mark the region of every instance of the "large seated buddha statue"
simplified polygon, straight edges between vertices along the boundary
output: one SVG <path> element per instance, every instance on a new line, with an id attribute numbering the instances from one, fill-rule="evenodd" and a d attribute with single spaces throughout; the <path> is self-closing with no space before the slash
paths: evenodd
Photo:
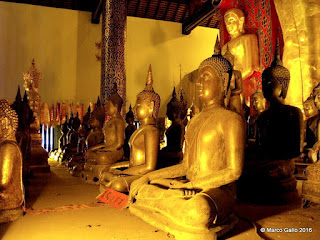
<path id="1" fill-rule="evenodd" d="M 129 161 L 118 162 L 104 169 L 101 173 L 100 181 L 101 179 L 100 190 L 102 192 L 108 187 L 120 192 L 129 192 L 131 183 L 138 178 L 147 173 L 156 169 L 160 137 L 159 135 L 159 131 L 156 127 L 156 121 L 160 105 L 160 97 L 154 90 L 152 85 L 153 83 L 151 65 L 150 65 L 147 77 L 145 89 L 137 95 L 137 99 L 134 108 L 134 114 L 140 123 L 140 127 L 132 135 L 129 141 L 130 147 L 130 157 Z"/>
<path id="2" fill-rule="evenodd" d="M 296 107 L 284 104 L 290 79 L 290 74 L 289 70 L 282 66 L 282 62 L 276 53 L 276 57 L 269 68 L 265 69 L 262 75 L 262 88 L 264 96 L 269 102 L 269 108 L 260 114 L 256 122 L 257 126 L 256 140 L 257 146 L 257 151 L 254 158 L 247 157 L 245 165 L 244 173 L 239 182 L 239 195 L 244 198 L 248 198 L 253 201 L 265 203 L 286 203 L 293 200 L 296 196 L 296 181 L 294 175 L 295 163 L 295 159 L 300 156 L 303 134 L 303 124 L 302 113 L 300 109 Z"/>
<path id="3" fill-rule="evenodd" d="M 232 213 L 233 204 L 235 199 L 234 183 L 240 176 L 242 171 L 245 139 L 244 121 L 240 114 L 226 109 L 223 104 L 232 75 L 232 66 L 220 53 L 220 46 L 217 41 L 214 55 L 201 63 L 198 70 L 198 78 L 196 84 L 199 96 L 203 103 L 202 111 L 195 115 L 188 124 L 185 139 L 185 152 L 181 163 L 173 166 L 150 172 L 133 182 L 130 191 L 130 201 L 135 200 L 129 209 L 134 214 L 151 224 L 174 235 L 176 239 L 215 239 L 229 230 L 235 225 L 237 220 Z"/>
<path id="4" fill-rule="evenodd" d="M 157 168 L 168 167 L 180 163 L 182 159 L 183 155 L 182 151 L 183 147 L 185 131 L 185 127 L 182 123 L 181 116 L 182 109 L 182 105 L 180 101 L 176 97 L 175 87 L 172 94 L 172 98 L 167 105 L 167 112 L 166 112 L 168 119 L 172 122 L 171 126 L 167 129 L 165 133 L 167 140 L 167 145 L 159 151 L 159 154 L 157 164 Z"/>
<path id="5" fill-rule="evenodd" d="M 85 171 L 81 174 L 86 174 L 86 182 L 91 183 L 98 182 L 101 170 L 110 165 L 122 159 L 124 154 L 123 148 L 124 138 L 124 121 L 121 115 L 121 109 L 123 104 L 123 100 L 117 92 L 117 86 L 115 82 L 113 92 L 108 99 L 106 105 L 106 110 L 109 116 L 111 117 L 109 121 L 105 122 L 103 129 L 104 135 L 104 142 L 95 146 L 91 147 L 87 152 L 85 156 L 86 162 L 84 166 Z"/>
<path id="6" fill-rule="evenodd" d="M 23 216 L 22 206 L 24 199 L 22 176 L 22 154 L 15 137 L 15 135 L 18 125 L 18 117 L 14 110 L 9 105 L 8 100 L 0 100 L 0 224 L 16 220 Z"/>
<path id="7" fill-rule="evenodd" d="M 227 31 L 230 36 L 230 41 L 225 44 L 222 49 L 222 53 L 224 56 L 227 51 L 228 47 L 234 57 L 234 70 L 237 70 L 241 72 L 244 86 L 243 91 L 244 96 L 246 101 L 255 91 L 255 85 L 250 78 L 255 71 L 260 71 L 259 58 L 259 53 L 257 36 L 253 34 L 246 34 L 244 30 L 244 26 L 245 20 L 244 13 L 239 9 L 234 8 L 227 11 L 224 16 L 224 20 L 226 27 Z"/>

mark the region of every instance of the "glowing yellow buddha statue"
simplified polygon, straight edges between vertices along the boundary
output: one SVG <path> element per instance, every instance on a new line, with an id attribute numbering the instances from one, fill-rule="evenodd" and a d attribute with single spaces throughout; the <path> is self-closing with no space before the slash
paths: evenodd
<path id="1" fill-rule="evenodd" d="M 109 116 L 111 117 L 109 121 L 105 122 L 103 129 L 104 135 L 104 142 L 95 146 L 91 147 L 87 152 L 85 156 L 86 162 L 84 168 L 84 174 L 86 174 L 86 181 L 89 183 L 98 182 L 100 173 L 105 167 L 114 163 L 122 159 L 124 154 L 123 148 L 124 138 L 124 121 L 121 115 L 121 110 L 123 103 L 122 99 L 117 92 L 117 86 L 115 82 L 113 92 L 108 99 L 106 105 L 106 110 Z"/>
<path id="2" fill-rule="evenodd" d="M 148 173 L 132 183 L 130 191 L 130 201 L 136 200 L 130 207 L 131 212 L 151 224 L 174 235 L 176 239 L 213 239 L 231 229 L 236 221 L 232 214 L 232 208 L 235 197 L 235 193 L 232 188 L 234 181 L 240 177 L 242 171 L 245 139 L 244 121 L 240 114 L 225 109 L 224 100 L 232 74 L 232 66 L 220 53 L 220 46 L 216 44 L 214 55 L 201 63 L 198 70 L 197 85 L 199 96 L 203 103 L 203 110 L 192 118 L 188 125 L 185 137 L 185 151 L 182 163 Z"/>
<path id="3" fill-rule="evenodd" d="M 259 60 L 259 54 L 257 36 L 253 34 L 245 34 L 244 29 L 245 18 L 243 12 L 239 9 L 234 8 L 229 10 L 224 14 L 224 19 L 227 30 L 230 35 L 230 41 L 225 44 L 222 49 L 222 53 L 224 56 L 227 51 L 227 47 L 229 48 L 232 54 L 235 57 L 234 62 L 234 70 L 237 70 L 241 72 L 243 81 L 246 82 L 246 79 L 252 75 L 256 71 L 260 71 Z M 253 89 L 244 89 L 245 98 L 249 97 L 255 90 L 251 87 Z M 249 85 L 250 88 L 250 82 Z"/>
<path id="4" fill-rule="evenodd" d="M 134 108 L 134 114 L 140 123 L 139 129 L 134 132 L 129 140 L 130 150 L 130 160 L 116 163 L 104 169 L 101 173 L 101 178 L 100 191 L 102 192 L 108 187 L 120 192 L 128 192 L 132 181 L 151 171 L 155 170 L 156 166 L 159 147 L 159 131 L 155 126 L 160 104 L 160 97 L 153 89 L 152 83 L 153 83 L 151 66 L 150 64 L 147 79 L 145 89 L 137 95 L 137 99 Z M 126 170 L 119 170 L 124 168 Z"/>
<path id="5" fill-rule="evenodd" d="M 15 135 L 18 125 L 18 117 L 16 113 L 9 105 L 7 100 L 0 100 L 0 224 L 6 222 L 13 221 L 23 216 L 22 205 L 24 199 L 22 177 L 22 154 L 16 140 Z"/>

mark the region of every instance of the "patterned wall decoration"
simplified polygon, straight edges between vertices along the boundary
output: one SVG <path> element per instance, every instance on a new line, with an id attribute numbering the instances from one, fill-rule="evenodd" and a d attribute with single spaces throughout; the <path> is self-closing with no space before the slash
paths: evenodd
<path id="1" fill-rule="evenodd" d="M 126 103 L 126 86 L 125 63 L 125 41 L 126 19 L 127 14 L 126 9 L 126 0 L 107 0 L 104 7 L 102 15 L 102 29 L 101 52 L 101 86 L 100 91 L 101 100 L 102 104 L 105 104 L 106 100 L 112 92 L 113 87 L 113 83 L 116 82 L 118 87 L 118 91 L 119 95 L 123 98 L 124 103 Z M 125 115 L 125 106 L 123 109 Z"/>
<path id="2" fill-rule="evenodd" d="M 274 54 L 276 46 L 277 40 L 279 38 L 280 48 L 280 54 L 282 57 L 283 49 L 283 41 L 282 32 L 280 24 L 275 8 L 274 4 L 274 0 L 223 0 L 220 6 L 220 30 L 221 42 L 222 46 L 230 39 L 225 26 L 223 18 L 224 14 L 228 9 L 233 8 L 239 8 L 244 12 L 245 16 L 245 32 L 247 33 L 256 34 L 258 38 L 259 49 L 260 59 L 260 66 L 261 72 L 257 72 L 253 74 L 250 79 L 250 83 L 255 85 L 256 90 L 260 81 L 261 83 L 261 73 L 265 68 L 269 67 L 274 58 Z"/>

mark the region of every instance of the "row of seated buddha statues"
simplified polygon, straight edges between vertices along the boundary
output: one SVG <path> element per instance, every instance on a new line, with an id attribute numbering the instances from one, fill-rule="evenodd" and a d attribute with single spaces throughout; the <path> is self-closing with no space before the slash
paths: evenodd
<path id="1" fill-rule="evenodd" d="M 235 182 L 240 176 L 242 171 L 245 142 L 245 125 L 243 117 L 239 114 L 225 108 L 225 100 L 230 89 L 230 82 L 233 76 L 232 66 L 228 60 L 222 56 L 219 41 L 217 41 L 214 55 L 201 63 L 198 70 L 198 78 L 196 84 L 199 96 L 203 104 L 202 110 L 191 119 L 187 126 L 185 138 L 185 150 L 182 161 L 178 164 L 160 169 L 149 171 L 128 185 L 129 189 L 129 199 L 132 203 L 129 208 L 131 212 L 156 227 L 174 235 L 176 239 L 213 239 L 233 228 L 237 221 L 232 209 L 235 201 Z M 141 103 L 138 96 L 137 103 Z M 132 138 L 133 147 L 135 143 Z M 148 152 L 141 152 L 147 155 Z M 123 181 L 120 176 L 119 181 Z M 150 150 L 146 147 L 145 151 Z"/>
<path id="2" fill-rule="evenodd" d="M 103 127 L 104 141 L 88 149 L 85 155 L 85 161 L 84 170 L 81 174 L 81 177 L 84 178 L 87 183 L 95 183 L 99 181 L 100 172 L 106 167 L 122 159 L 124 155 L 123 147 L 124 141 L 124 136 L 125 126 L 124 121 L 121 115 L 121 109 L 123 104 L 123 100 L 117 92 L 117 86 L 115 82 L 113 91 L 110 96 L 107 100 L 106 105 L 106 113 L 110 116 L 110 120 L 105 122 Z M 104 115 L 104 111 L 102 110 Z"/>
<path id="3" fill-rule="evenodd" d="M 13 221 L 23 216 L 22 204 L 24 200 L 24 196 L 22 178 L 22 168 L 23 156 L 16 138 L 16 134 L 18 126 L 18 116 L 14 110 L 10 106 L 7 100 L 1 99 L 0 102 L 0 224 L 3 223 Z"/>

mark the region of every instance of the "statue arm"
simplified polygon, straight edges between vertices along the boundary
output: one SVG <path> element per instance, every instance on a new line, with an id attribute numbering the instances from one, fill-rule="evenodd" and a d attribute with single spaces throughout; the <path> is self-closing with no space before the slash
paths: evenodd
<path id="1" fill-rule="evenodd" d="M 148 172 L 155 170 L 157 162 L 159 146 L 159 131 L 157 128 L 156 130 L 152 130 L 144 132 L 144 137 L 145 149 L 144 147 L 145 153 L 145 163 L 141 165 L 135 166 L 134 166 L 123 171 L 123 174 L 134 175 L 142 175 Z"/>
<path id="2" fill-rule="evenodd" d="M 111 145 L 105 146 L 106 148 L 106 150 L 118 150 L 123 147 L 124 139 L 124 130 L 125 132 L 124 124 L 122 120 L 118 120 L 114 125 L 115 125 L 115 133 L 116 139 Z M 119 122 L 120 121 L 122 122 Z"/>
<path id="3" fill-rule="evenodd" d="M 125 168 L 129 167 L 129 161 L 121 161 L 123 162 L 118 162 L 113 164 L 108 168 L 110 169 Z"/>
<path id="4" fill-rule="evenodd" d="M 93 146 L 92 147 L 88 149 L 88 151 L 92 151 L 103 148 L 104 146 L 105 148 L 105 144 L 104 143 L 100 143 L 100 144 Z"/>
<path id="5" fill-rule="evenodd" d="M 204 189 L 208 187 L 212 188 L 216 188 L 233 182 L 241 176 L 244 160 L 245 136 L 244 124 L 243 120 L 240 116 L 236 116 L 232 124 L 228 123 L 229 127 L 225 127 L 226 130 L 225 135 L 225 150 L 226 158 L 228 162 L 225 168 L 206 176 L 195 179 L 186 184 L 186 188 L 191 188 Z"/>
<path id="6" fill-rule="evenodd" d="M 242 79 L 241 72 L 235 71 L 234 70 L 235 83 L 235 87 L 236 88 L 232 89 L 232 95 L 237 95 L 242 93 L 243 89 Z"/>
<path id="7" fill-rule="evenodd" d="M 260 70 L 259 59 L 259 52 L 258 43 L 256 35 L 252 34 L 245 35 L 243 47 L 244 45 L 244 54 L 243 59 L 244 57 L 242 64 L 243 64 L 242 75 L 242 79 L 245 79 L 250 76 L 255 72 L 253 71 L 258 71 Z"/>
<path id="8" fill-rule="evenodd" d="M 21 164 L 22 162 L 22 157 L 20 151 L 20 149 L 16 145 L 9 143 L 10 144 L 3 145 L 0 150 L 0 191 L 6 189 L 11 182 L 13 173 L 13 165 L 16 164 Z M 20 157 L 20 162 L 18 161 L 19 159 Z"/>

